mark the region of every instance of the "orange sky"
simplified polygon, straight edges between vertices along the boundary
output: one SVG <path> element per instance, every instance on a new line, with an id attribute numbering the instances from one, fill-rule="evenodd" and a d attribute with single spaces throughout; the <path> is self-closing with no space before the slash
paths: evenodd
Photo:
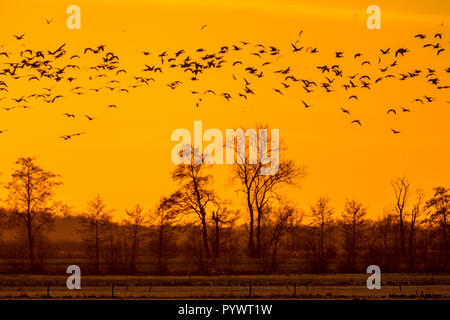
<path id="1" fill-rule="evenodd" d="M 405 81 L 387 80 L 369 90 L 358 89 L 359 102 L 347 101 L 349 93 L 339 86 L 334 93 L 324 94 L 322 89 L 307 95 L 299 85 L 286 90 L 283 96 L 276 94 L 271 88 L 281 88 L 280 81 L 271 71 L 291 66 L 295 77 L 323 82 L 323 77 L 316 66 L 340 63 L 345 75 L 360 73 L 376 78 L 380 73 L 377 69 L 396 60 L 391 53 L 378 65 L 379 48 L 408 47 L 411 52 L 399 59 L 394 74 L 432 67 L 436 69 L 442 85 L 450 85 L 449 75 L 442 70 L 449 67 L 450 1 L 347 1 L 194 1 L 182 0 L 82 1 L 72 2 L 43 0 L 0 3 L 0 51 L 17 52 L 26 48 L 55 50 L 64 42 L 69 55 L 80 54 L 85 47 L 103 44 L 120 57 L 120 64 L 129 74 L 117 77 L 124 86 L 134 84 L 132 77 L 141 73 L 144 64 L 159 64 L 158 54 L 166 50 L 172 54 L 183 47 L 194 58 L 196 48 L 218 51 L 220 47 L 246 41 L 280 47 L 281 57 L 273 59 L 264 79 L 252 85 L 257 94 L 246 101 L 235 98 L 229 103 L 221 97 L 206 97 L 199 108 L 195 108 L 195 100 L 190 91 L 211 89 L 236 94 L 242 87 L 242 77 L 253 80 L 243 69 L 233 69 L 229 66 L 214 71 L 192 84 L 183 72 L 173 70 L 153 76 L 158 80 L 149 87 L 139 88 L 127 94 L 103 91 L 83 96 L 72 95 L 69 90 L 77 85 L 93 88 L 103 86 L 104 80 L 86 80 L 92 72 L 85 69 L 98 61 L 94 56 L 82 57 L 80 78 L 69 85 L 65 80 L 53 88 L 66 97 L 53 104 L 31 101 L 32 110 L 0 111 L 0 129 L 9 129 L 0 136 L 0 181 L 7 182 L 15 160 L 21 156 L 36 156 L 42 166 L 63 176 L 64 184 L 58 191 L 58 197 L 79 211 L 98 192 L 120 217 L 124 210 L 138 203 L 151 209 L 160 197 L 175 190 L 169 176 L 173 166 L 170 152 L 175 143 L 170 141 L 171 132 L 179 127 L 193 130 L 193 120 L 202 120 L 204 129 L 215 128 L 222 130 L 242 126 L 252 127 L 261 122 L 280 130 L 280 137 L 290 149 L 279 156 L 293 158 L 309 172 L 300 189 L 291 190 L 288 196 L 305 209 L 321 195 L 328 195 L 339 213 L 346 198 L 355 198 L 367 205 L 372 216 L 380 215 L 392 200 L 390 179 L 406 173 L 414 188 L 422 188 L 429 192 L 436 185 L 450 186 L 450 157 L 448 121 L 450 117 L 449 90 L 436 90 L 423 76 Z M 14 81 L 8 79 L 9 97 L 27 96 L 55 83 L 44 80 L 38 83 L 21 79 Z M 432 36 L 436 31 L 445 33 L 440 43 L 449 50 L 437 57 L 434 51 L 423 49 L 420 41 L 412 37 L 419 32 Z M 226 180 L 227 167 L 216 169 L 216 187 L 223 196 L 233 199 L 237 206 L 241 201 Z M 368 30 L 366 9 L 371 3 L 380 6 L 382 14 L 382 30 Z M 71 3 L 81 6 L 82 30 L 68 30 L 66 9 Z M 319 47 L 319 55 L 292 54 L 290 43 L 297 39 L 299 30 L 303 30 L 301 45 Z M 240 58 L 248 65 L 260 66 L 263 59 L 253 56 L 232 53 L 226 59 L 229 63 Z M 387 108 L 410 107 L 412 113 L 386 116 Z M 411 102 L 425 94 L 438 98 L 436 102 L 423 105 Z M 373 66 L 362 67 L 351 56 L 360 51 Z M 63 135 L 83 131 L 88 133 L 68 142 L 58 138 Z M 173 91 L 165 85 L 174 80 L 184 81 L 181 87 Z M 67 119 L 61 115 L 65 112 L 78 114 L 76 119 Z M 27 34 L 22 42 L 15 40 L 11 34 Z M 334 51 L 345 51 L 343 60 L 334 58 Z M 361 119 L 363 127 L 349 125 L 353 119 Z M 340 107 L 350 108 L 352 115 L 342 114 Z M 301 105 L 302 98 L 314 107 L 306 109 Z M 107 109 L 107 104 L 117 104 L 117 110 Z M 95 121 L 87 121 L 83 114 L 94 116 Z M 401 131 L 400 135 L 392 135 L 391 127 Z M 141 53 L 144 49 L 152 52 L 146 58 Z M 3 99 L 0 103 L 2 108 L 11 103 Z M 0 190 L 0 198 L 5 199 L 6 191 Z M 199 30 L 203 24 L 209 25 L 204 31 Z M 53 20 L 48 26 L 45 17 Z"/>

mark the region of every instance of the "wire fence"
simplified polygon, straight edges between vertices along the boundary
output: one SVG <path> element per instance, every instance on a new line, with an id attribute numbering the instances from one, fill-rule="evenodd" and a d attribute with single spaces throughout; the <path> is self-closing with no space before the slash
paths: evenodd
<path id="1" fill-rule="evenodd" d="M 369 290 L 366 286 L 356 285 L 339 285 L 292 283 L 284 285 L 259 285 L 249 280 L 248 284 L 232 285 L 189 285 L 183 284 L 161 285 L 150 283 L 145 285 L 141 283 L 137 284 L 112 283 L 108 285 L 94 286 L 87 286 L 80 289 L 69 290 L 66 286 L 50 283 L 38 285 L 10 286 L 0 286 L 0 298 L 7 299 L 158 299 L 233 298 L 248 299 L 252 298 L 283 299 L 450 299 L 450 285 L 442 285 L 438 284 L 432 285 L 384 285 L 378 290 Z"/>

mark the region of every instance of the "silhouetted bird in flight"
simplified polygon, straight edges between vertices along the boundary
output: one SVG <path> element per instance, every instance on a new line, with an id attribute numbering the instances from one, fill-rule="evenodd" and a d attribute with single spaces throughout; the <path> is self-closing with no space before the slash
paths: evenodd
<path id="1" fill-rule="evenodd" d="M 335 58 L 339 58 L 342 64 L 329 63 L 316 67 L 319 71 L 316 79 L 304 79 L 297 73 L 295 61 L 289 66 L 282 66 L 284 54 L 292 56 L 302 51 L 320 56 L 319 48 L 304 44 L 301 30 L 298 34 L 298 38 L 288 42 L 285 51 L 275 46 L 259 43 L 250 45 L 250 41 L 239 41 L 227 44 L 223 43 L 216 50 L 201 46 L 197 49 L 166 50 L 159 54 L 155 54 L 156 62 L 149 62 L 152 50 L 137 51 L 139 58 L 145 61 L 135 74 L 129 75 L 132 71 L 124 67 L 115 52 L 105 52 L 105 45 L 80 48 L 78 53 L 84 51 L 85 56 L 71 52 L 64 42 L 55 50 L 37 50 L 25 46 L 25 34 L 13 35 L 23 46 L 16 51 L 1 49 L 0 82 L 0 100 L 12 101 L 12 105 L 0 106 L 6 111 L 31 108 L 19 103 L 26 103 L 37 109 L 39 104 L 34 105 L 27 101 L 32 99 L 38 102 L 54 103 L 58 99 L 69 99 L 71 93 L 78 95 L 129 93 L 136 89 L 151 87 L 149 83 L 163 81 L 175 92 L 182 91 L 186 86 L 186 92 L 198 95 L 200 91 L 205 95 L 211 92 L 211 100 L 215 96 L 223 98 L 232 103 L 232 97 L 240 97 L 240 103 L 250 99 L 257 87 L 259 92 L 264 93 L 259 85 L 264 81 L 272 81 L 277 84 L 269 86 L 277 93 L 287 96 L 287 92 L 295 93 L 295 82 L 299 82 L 307 94 L 335 92 L 344 89 L 349 100 L 357 100 L 361 89 L 375 89 L 389 84 L 388 79 L 397 80 L 406 83 L 413 77 L 432 85 L 431 90 L 444 90 L 450 88 L 447 81 L 440 73 L 450 74 L 450 67 L 443 68 L 435 66 L 425 68 L 414 64 L 408 70 L 404 64 L 410 61 L 399 57 L 410 51 L 406 48 L 377 48 L 374 57 L 378 57 L 378 66 L 372 69 L 373 58 L 368 58 L 364 61 L 358 59 L 367 53 L 357 52 L 349 60 L 357 68 L 352 76 L 343 68 L 348 65 L 346 52 L 333 50 Z M 202 87 L 204 83 L 208 84 L 206 73 L 219 72 L 219 77 L 228 70 L 223 66 L 233 66 L 232 77 L 228 75 L 223 79 L 233 79 L 241 88 L 232 88 L 222 93 L 213 87 Z M 37 86 L 39 91 L 14 99 L 8 94 L 11 86 L 9 79 L 13 81 L 22 79 L 30 86 Z M 444 59 L 448 44 L 441 41 L 444 36 L 441 32 L 434 34 L 435 43 L 421 43 L 419 47 L 428 48 L 436 53 L 435 59 L 439 61 Z M 62 96 L 61 86 L 56 85 L 49 88 L 42 88 L 39 84 L 49 82 L 67 84 L 69 95 Z M 184 79 L 165 81 L 171 74 L 169 68 L 179 70 L 186 75 Z M 425 96 L 413 100 L 422 104 L 440 100 L 440 96 Z M 79 86 L 85 78 L 96 84 Z M 427 35 L 420 33 L 413 36 L 417 39 L 425 39 Z M 68 60 L 79 59 L 80 64 L 67 64 Z M 350 114 L 350 110 L 341 106 L 340 112 Z M 205 102 L 201 98 L 197 97 L 196 107 Z M 74 118 L 76 114 L 64 113 L 65 117 Z M 393 107 L 386 112 L 398 115 Z M 118 108 L 115 104 L 104 104 L 109 108 Z M 153 71 L 154 78 L 143 76 Z M 398 107 L 403 112 L 410 112 L 408 108 Z M 301 100 L 306 109 L 312 106 Z M 383 61 L 390 55 L 394 61 Z M 402 67 L 401 72 L 395 72 L 398 66 Z M 360 119 L 351 122 L 361 125 Z M 205 24 L 201 27 L 202 31 L 209 26 Z M 94 120 L 89 115 L 85 115 L 88 120 Z M 66 135 L 66 140 L 70 139 L 73 135 Z M 245 82 L 243 89 L 241 79 Z M 51 21 L 47 18 L 48 25 Z"/>
<path id="2" fill-rule="evenodd" d="M 396 115 L 397 114 L 395 109 L 389 109 L 387 112 L 387 114 L 392 113 Z"/>
<path id="3" fill-rule="evenodd" d="M 308 108 L 312 106 L 310 105 L 303 100 L 302 101 L 302 102 L 305 108 Z"/>
<path id="4" fill-rule="evenodd" d="M 273 90 L 281 95 L 283 95 L 283 94 L 279 89 L 273 88 Z"/>
<path id="5" fill-rule="evenodd" d="M 399 54 L 403 56 L 404 56 L 405 53 L 409 52 L 408 49 L 404 48 L 400 48 L 396 51 L 395 56 L 396 58 L 398 55 Z"/>
<path id="6" fill-rule="evenodd" d="M 69 140 L 73 137 L 75 136 L 79 136 L 85 134 L 85 132 L 80 132 L 82 133 L 78 133 L 66 135 L 59 137 L 67 141 L 68 140 Z"/>
<path id="7" fill-rule="evenodd" d="M 296 47 L 296 45 L 291 43 L 292 48 L 293 46 L 293 51 L 291 52 L 297 52 L 301 51 L 304 47 L 298 47 L 300 48 Z"/>

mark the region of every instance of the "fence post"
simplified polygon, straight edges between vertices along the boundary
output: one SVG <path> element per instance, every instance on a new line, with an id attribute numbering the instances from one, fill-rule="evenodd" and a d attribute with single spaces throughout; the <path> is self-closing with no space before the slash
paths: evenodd
<path id="1" fill-rule="evenodd" d="M 295 298 L 297 296 L 296 292 L 297 286 L 295 282 L 294 285 L 294 293 L 293 294 Z"/>
<path id="2" fill-rule="evenodd" d="M 115 296 L 114 293 L 115 285 L 116 284 L 112 283 L 112 298 L 116 297 Z"/>
<path id="3" fill-rule="evenodd" d="M 48 283 L 47 286 L 47 298 L 50 298 L 50 283 Z"/>
<path id="4" fill-rule="evenodd" d="M 149 286 L 149 292 L 153 291 L 152 290 L 152 284 L 150 281 Z"/>
<path id="5" fill-rule="evenodd" d="M 249 286 L 249 297 L 252 297 L 252 281 L 250 281 Z"/>

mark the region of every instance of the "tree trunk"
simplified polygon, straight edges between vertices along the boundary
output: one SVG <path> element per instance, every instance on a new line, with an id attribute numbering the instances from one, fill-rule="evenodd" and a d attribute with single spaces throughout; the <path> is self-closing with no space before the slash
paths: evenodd
<path id="1" fill-rule="evenodd" d="M 401 269 L 401 264 L 403 264 L 405 256 L 405 238 L 404 227 L 403 218 L 401 215 L 400 220 L 400 245 L 401 245 L 400 249 L 401 253 L 400 256 L 401 260 L 400 263 L 400 267 Z"/>
<path id="2" fill-rule="evenodd" d="M 96 273 L 98 274 L 100 271 L 100 260 L 99 253 L 100 255 L 99 242 L 99 228 L 98 223 L 97 221 L 96 228 L 96 233 L 95 237 L 96 247 Z"/>
<path id="3" fill-rule="evenodd" d="M 324 254 L 323 245 L 324 229 L 324 225 L 322 221 L 321 225 L 320 242 L 320 263 L 322 264 Z"/>
<path id="4" fill-rule="evenodd" d="M 354 273 L 356 270 L 356 219 L 355 217 L 353 221 L 352 240 L 352 256 L 351 254 L 352 262 L 352 272 Z"/>
<path id="5" fill-rule="evenodd" d="M 415 258 L 414 249 L 414 244 L 415 230 L 414 221 L 412 221 L 411 224 L 410 236 L 409 243 L 409 271 L 412 272 L 414 268 L 414 262 Z"/>
<path id="6" fill-rule="evenodd" d="M 257 212 L 258 212 L 257 221 L 257 227 L 256 232 L 257 242 L 256 253 L 255 253 L 257 257 L 260 257 L 261 253 L 261 223 L 262 215 L 261 210 L 258 209 Z"/>
<path id="7" fill-rule="evenodd" d="M 28 236 L 29 252 L 30 268 L 32 272 L 35 271 L 34 249 L 34 240 L 32 234 L 30 219 L 29 218 L 28 225 Z"/>
<path id="8" fill-rule="evenodd" d="M 203 239 L 203 243 L 205 254 L 207 258 L 210 258 L 210 253 L 208 243 L 207 231 L 206 218 L 206 213 L 205 208 L 202 203 L 201 201 L 201 197 L 199 189 L 195 175 L 193 173 L 193 168 L 191 165 L 192 180 L 197 200 L 197 204 L 199 208 L 201 218 L 202 226 Z"/>
<path id="9" fill-rule="evenodd" d="M 216 259 L 219 258 L 220 245 L 219 224 L 219 219 L 216 219 L 215 224 L 215 257 Z"/>
<path id="10" fill-rule="evenodd" d="M 27 230 L 28 240 L 29 250 L 30 268 L 31 272 L 35 271 L 34 247 L 34 240 L 32 226 L 31 205 L 30 194 L 28 190 L 27 205 Z"/>
<path id="11" fill-rule="evenodd" d="M 158 250 L 158 271 L 160 275 L 163 273 L 162 259 L 163 247 L 163 225 L 161 224 L 159 229 L 159 233 Z"/>
<path id="12" fill-rule="evenodd" d="M 276 271 L 276 258 L 278 242 L 278 239 L 275 239 L 273 251 L 272 256 L 271 267 L 271 271 L 274 272 Z"/>
<path id="13" fill-rule="evenodd" d="M 249 243 L 248 245 L 249 249 L 249 253 L 250 257 L 255 257 L 256 255 L 255 256 L 254 236 L 254 216 L 253 207 L 251 203 L 249 192 L 247 192 L 247 203 L 249 210 L 250 219 L 249 228 Z"/>
<path id="14" fill-rule="evenodd" d="M 137 231 L 135 228 L 133 236 L 133 241 L 130 265 L 130 271 L 131 273 L 135 273 L 136 270 L 135 265 L 136 245 L 137 247 Z"/>
<path id="15" fill-rule="evenodd" d="M 449 252 L 447 236 L 447 228 L 446 213 L 444 213 L 443 216 L 442 228 L 442 232 L 444 248 L 444 269 L 445 271 L 448 265 L 448 260 Z"/>
<path id="16" fill-rule="evenodd" d="M 204 249 L 206 257 L 206 258 L 210 258 L 210 254 L 208 242 L 207 227 L 206 220 L 205 218 L 206 214 L 204 214 L 202 218 L 202 230 Z"/>

